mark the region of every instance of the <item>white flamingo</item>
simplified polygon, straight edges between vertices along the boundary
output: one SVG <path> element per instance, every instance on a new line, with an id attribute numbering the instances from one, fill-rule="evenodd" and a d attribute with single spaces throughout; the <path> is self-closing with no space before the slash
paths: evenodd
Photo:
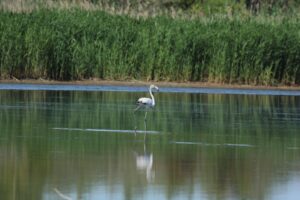
<path id="1" fill-rule="evenodd" d="M 147 110 L 150 108 L 153 108 L 155 105 L 155 101 L 154 97 L 152 93 L 152 89 L 156 89 L 154 90 L 159 91 L 159 88 L 158 87 L 154 85 L 150 85 L 149 90 L 149 91 L 151 98 L 149 98 L 143 97 L 138 99 L 137 102 L 138 107 L 134 110 L 134 112 L 138 110 L 142 107 L 146 108 L 146 111 L 144 119 L 146 121 L 147 114 Z"/>

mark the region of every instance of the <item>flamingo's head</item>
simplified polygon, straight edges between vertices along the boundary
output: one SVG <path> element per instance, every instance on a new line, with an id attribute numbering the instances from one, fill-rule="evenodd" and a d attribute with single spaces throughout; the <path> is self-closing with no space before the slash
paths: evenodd
<path id="1" fill-rule="evenodd" d="M 155 89 L 158 93 L 159 89 L 156 85 L 155 85 L 150 85 L 150 90 Z"/>

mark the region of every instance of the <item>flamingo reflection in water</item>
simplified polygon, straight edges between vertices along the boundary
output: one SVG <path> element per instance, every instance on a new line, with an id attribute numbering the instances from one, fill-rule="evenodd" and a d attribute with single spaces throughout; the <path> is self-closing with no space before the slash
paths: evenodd
<path id="1" fill-rule="evenodd" d="M 153 95 L 152 90 L 159 91 L 159 89 L 158 87 L 154 85 L 150 85 L 149 89 L 149 93 L 151 98 L 143 97 L 142 97 L 137 100 L 137 104 L 138 106 L 134 109 L 134 113 L 141 108 L 145 108 L 146 109 L 144 119 L 145 130 L 145 134 L 144 139 L 146 139 L 146 127 L 147 115 L 148 109 L 153 108 L 154 108 L 155 104 L 155 99 Z M 135 128 L 135 135 L 136 133 L 136 126 Z"/>
<path id="2" fill-rule="evenodd" d="M 136 164 L 137 169 L 141 172 L 146 172 L 146 178 L 148 183 L 153 182 L 155 177 L 155 173 L 153 169 L 153 154 L 151 153 L 147 153 L 146 148 L 145 142 L 144 144 L 144 152 L 141 154 L 137 154 L 139 153 L 135 152 Z"/>

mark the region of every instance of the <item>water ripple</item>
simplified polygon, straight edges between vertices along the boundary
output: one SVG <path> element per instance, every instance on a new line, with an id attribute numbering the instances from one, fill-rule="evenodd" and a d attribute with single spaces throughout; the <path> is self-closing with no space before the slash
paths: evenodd
<path id="1" fill-rule="evenodd" d="M 59 130 L 74 131 L 80 131 L 97 132 L 104 132 L 121 133 L 140 133 L 155 134 L 159 134 L 159 131 L 147 130 L 148 131 L 142 130 L 126 130 L 110 129 L 96 129 L 84 128 L 86 129 L 82 128 L 62 128 L 56 127 L 51 129 L 55 130 Z"/>
<path id="2" fill-rule="evenodd" d="M 245 144 L 229 143 L 213 143 L 197 142 L 192 142 L 176 141 L 172 141 L 169 143 L 173 144 L 188 145 L 193 145 L 210 146 L 220 146 L 237 147 L 256 147 L 253 145 L 249 144 Z"/>

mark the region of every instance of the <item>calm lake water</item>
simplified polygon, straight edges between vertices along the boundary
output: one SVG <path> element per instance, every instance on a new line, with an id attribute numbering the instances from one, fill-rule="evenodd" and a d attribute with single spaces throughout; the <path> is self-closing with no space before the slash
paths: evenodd
<path id="1" fill-rule="evenodd" d="M 161 88 L 161 92 L 155 94 L 157 106 L 148 113 L 146 125 L 144 121 L 144 110 L 139 111 L 134 115 L 135 102 L 139 97 L 148 96 L 146 87 L 92 86 L 72 86 L 18 85 L 0 84 L 0 200 L 23 199 L 122 199 L 245 199 L 298 200 L 300 195 L 300 91 L 245 90 L 180 88 Z M 147 135 L 144 142 L 145 130 Z"/>

